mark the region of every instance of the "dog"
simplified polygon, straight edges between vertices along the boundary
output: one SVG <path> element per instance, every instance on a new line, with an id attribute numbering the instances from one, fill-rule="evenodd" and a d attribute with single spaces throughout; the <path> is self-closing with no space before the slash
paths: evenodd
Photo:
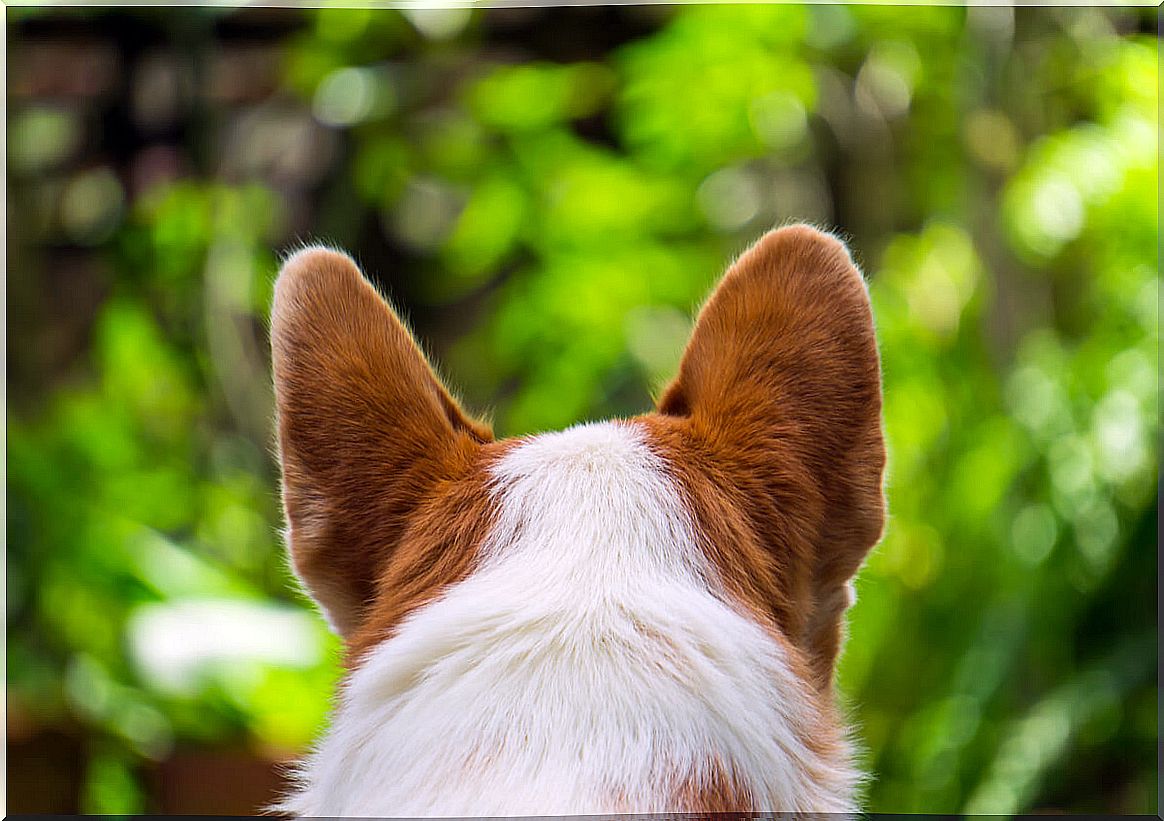
<path id="1" fill-rule="evenodd" d="M 283 500 L 292 568 L 344 644 L 344 674 L 328 731 L 295 772 L 295 785 L 278 810 L 300 816 L 472 816 L 695 812 L 855 812 L 861 779 L 832 684 L 846 610 L 854 601 L 852 578 L 882 532 L 885 513 L 880 363 L 867 287 L 843 242 L 814 228 L 797 224 L 768 232 L 732 264 L 700 311 L 674 379 L 649 414 L 501 441 L 461 407 L 430 366 L 411 333 L 347 255 L 317 246 L 288 257 L 276 280 L 271 329 Z"/>

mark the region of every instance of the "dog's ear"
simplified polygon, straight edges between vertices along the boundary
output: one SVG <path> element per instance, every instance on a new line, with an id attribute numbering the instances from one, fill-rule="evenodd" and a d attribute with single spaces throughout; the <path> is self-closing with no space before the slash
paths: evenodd
<path id="1" fill-rule="evenodd" d="M 442 479 L 452 478 L 467 467 L 481 443 L 491 439 L 490 430 L 466 416 L 432 370 L 410 333 L 347 255 L 313 247 L 295 254 L 284 264 L 275 285 L 271 334 L 284 505 L 293 568 L 338 633 L 349 638 L 374 595 L 377 575 L 399 541 L 411 513 Z"/>
<path id="2" fill-rule="evenodd" d="M 839 645 L 841 615 L 852 600 L 848 582 L 882 532 L 884 517 L 883 475 L 885 452 L 882 434 L 880 368 L 867 287 L 841 241 L 807 226 L 791 226 L 767 233 L 730 268 L 700 313 L 676 377 L 657 404 L 660 413 L 682 418 L 689 433 L 717 461 L 716 474 L 731 486 L 724 489 L 787 578 L 781 580 L 791 638 L 805 650 L 821 683 L 829 683 Z"/>

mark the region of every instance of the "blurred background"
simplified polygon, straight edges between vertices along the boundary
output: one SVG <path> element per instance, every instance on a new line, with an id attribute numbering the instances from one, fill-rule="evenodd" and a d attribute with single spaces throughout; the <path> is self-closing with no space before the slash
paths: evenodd
<path id="1" fill-rule="evenodd" d="M 871 770 L 868 811 L 1157 813 L 1158 159 L 1156 9 L 749 6 L 386 10 L 8 9 L 7 530 L 8 811 L 248 813 L 276 795 L 282 765 L 307 748 L 324 723 L 337 670 L 337 643 L 295 587 L 282 554 L 266 321 L 279 254 L 315 238 L 349 248 L 402 310 L 469 408 L 490 414 L 501 437 L 644 411 L 675 369 L 695 308 L 730 260 L 771 225 L 802 219 L 842 230 L 869 279 L 883 352 L 891 520 L 860 579 L 839 680 Z"/>

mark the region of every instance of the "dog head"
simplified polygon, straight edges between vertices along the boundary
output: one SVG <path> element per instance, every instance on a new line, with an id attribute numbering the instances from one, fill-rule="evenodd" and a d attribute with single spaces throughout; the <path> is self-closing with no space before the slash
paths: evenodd
<path id="1" fill-rule="evenodd" d="M 731 266 L 701 311 L 675 377 L 652 412 L 626 420 L 502 442 L 457 404 L 396 314 L 343 253 L 313 247 L 288 259 L 276 283 L 272 335 L 283 494 L 291 559 L 296 573 L 344 642 L 351 669 L 454 589 L 491 584 L 481 601 L 507 597 L 506 612 L 539 607 L 540 625 L 554 613 L 602 613 L 586 624 L 614 624 L 631 602 L 669 596 L 686 584 L 705 589 L 772 639 L 826 716 L 845 609 L 852 603 L 851 580 L 883 529 L 884 513 L 880 370 L 866 285 L 841 242 L 810 227 L 792 226 L 769 232 Z M 666 633 L 664 624 L 633 613 L 626 622 L 645 635 Z M 461 620 L 489 619 L 489 604 L 460 613 Z M 705 775 L 699 789 L 715 790 L 715 775 Z"/>

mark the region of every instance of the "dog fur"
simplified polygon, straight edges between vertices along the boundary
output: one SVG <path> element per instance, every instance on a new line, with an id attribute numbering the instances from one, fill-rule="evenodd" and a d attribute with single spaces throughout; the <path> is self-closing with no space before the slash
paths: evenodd
<path id="1" fill-rule="evenodd" d="M 397 316 L 344 254 L 308 248 L 286 261 L 275 287 L 272 340 L 287 537 L 294 570 L 345 643 L 346 670 L 330 729 L 299 769 L 297 786 L 280 809 L 298 815 L 525 815 L 648 812 L 843 812 L 855 810 L 857 775 L 831 684 L 854 574 L 882 531 L 884 515 L 880 372 L 867 289 L 842 242 L 805 225 L 771 231 L 733 264 L 701 311 L 676 376 L 651 414 L 502 442 L 458 406 Z"/>

